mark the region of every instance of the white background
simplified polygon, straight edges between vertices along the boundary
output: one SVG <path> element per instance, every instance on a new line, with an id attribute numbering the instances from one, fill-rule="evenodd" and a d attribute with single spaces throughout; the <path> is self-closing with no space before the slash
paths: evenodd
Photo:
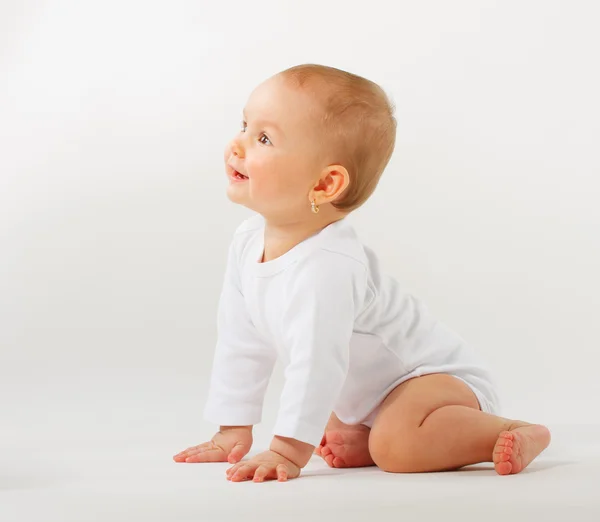
<path id="1" fill-rule="evenodd" d="M 210 437 L 215 429 L 201 418 L 216 335 L 216 309 L 231 233 L 250 212 L 227 201 L 222 155 L 224 144 L 239 128 L 242 109 L 251 90 L 269 75 L 302 62 L 322 63 L 360 74 L 381 84 L 397 105 L 398 137 L 396 151 L 373 198 L 351 217 L 363 240 L 378 252 L 386 269 L 487 358 L 499 378 L 505 416 L 549 424 L 598 423 L 600 311 L 600 161 L 598 150 L 600 135 L 598 3 L 590 1 L 381 1 L 225 2 L 41 1 L 0 1 L 0 442 L 5 452 L 73 445 L 101 448 L 161 441 L 164 458 Z M 259 431 L 266 445 L 276 410 L 282 370 L 278 367 Z"/>

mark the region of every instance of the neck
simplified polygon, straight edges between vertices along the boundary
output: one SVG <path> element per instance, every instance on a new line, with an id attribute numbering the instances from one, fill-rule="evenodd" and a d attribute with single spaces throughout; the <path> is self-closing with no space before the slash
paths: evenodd
<path id="1" fill-rule="evenodd" d="M 327 226 L 343 218 L 347 215 L 335 209 L 330 205 L 324 205 L 318 214 L 311 213 L 299 219 L 291 220 L 275 220 L 265 217 L 264 246 L 264 253 L 262 262 L 266 262 L 277 258 L 284 254 L 303 241 L 314 235 Z"/>

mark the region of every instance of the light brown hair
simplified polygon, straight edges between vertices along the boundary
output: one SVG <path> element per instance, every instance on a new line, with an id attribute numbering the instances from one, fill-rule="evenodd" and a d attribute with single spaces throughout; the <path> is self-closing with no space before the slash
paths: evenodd
<path id="1" fill-rule="evenodd" d="M 355 74 L 332 67 L 314 64 L 304 64 L 289 68 L 278 74 L 300 88 L 308 88 L 315 93 L 322 109 L 318 122 L 326 139 L 327 154 L 334 162 L 342 165 L 348 170 L 350 181 L 349 185 L 339 198 L 331 203 L 334 207 L 345 212 L 350 212 L 361 206 L 373 193 L 385 168 L 390 160 L 395 144 L 397 122 L 394 116 L 394 106 L 382 88 L 374 82 Z"/>

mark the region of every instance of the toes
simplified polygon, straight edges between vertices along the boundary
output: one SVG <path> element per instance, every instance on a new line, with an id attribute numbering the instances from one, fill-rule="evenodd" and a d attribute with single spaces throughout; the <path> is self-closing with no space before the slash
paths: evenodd
<path id="1" fill-rule="evenodd" d="M 324 447 L 319 447 L 319 454 L 326 462 L 330 467 L 334 467 L 333 465 L 333 461 L 335 457 L 332 452 L 331 448 L 327 446 L 322 446 Z"/>
<path id="2" fill-rule="evenodd" d="M 327 456 L 326 455 L 325 460 L 328 465 L 329 466 L 333 468 L 334 467 L 334 461 L 335 457 L 331 454 Z"/>
<path id="3" fill-rule="evenodd" d="M 507 455 L 503 453 L 495 453 L 493 456 L 493 462 L 496 464 L 510 460 L 510 456 Z"/>
<path id="4" fill-rule="evenodd" d="M 496 472 L 500 475 L 508 475 L 520 471 L 514 468 L 515 461 L 513 455 L 517 450 L 514 446 L 516 437 L 514 433 L 508 431 L 504 431 L 499 434 L 498 439 L 494 448 L 493 459 Z"/>
<path id="5" fill-rule="evenodd" d="M 508 475 L 511 473 L 512 469 L 512 464 L 509 462 L 501 462 L 495 465 L 496 472 L 500 475 Z"/>
<path id="6" fill-rule="evenodd" d="M 514 436 L 511 432 L 501 432 L 494 448 L 493 456 L 493 460 L 495 464 L 501 464 L 506 463 L 510 460 L 513 453 L 513 441 L 511 440 Z M 505 470 L 506 466 L 502 466 L 502 470 Z"/>
<path id="7" fill-rule="evenodd" d="M 333 468 L 341 468 L 346 467 L 345 461 L 341 458 L 334 455 L 329 447 L 325 446 L 321 452 L 321 455 L 329 466 Z"/>
<path id="8" fill-rule="evenodd" d="M 502 446 L 512 448 L 514 444 L 513 440 L 505 438 L 501 434 L 498 439 L 497 444 L 498 446 Z"/>
<path id="9" fill-rule="evenodd" d="M 344 460 L 338 457 L 335 457 L 333 460 L 333 467 L 338 468 L 342 468 L 346 467 Z"/>
<path id="10" fill-rule="evenodd" d="M 513 453 L 513 448 L 508 447 L 504 446 L 496 446 L 495 450 L 494 451 L 495 454 L 503 454 L 512 455 Z"/>

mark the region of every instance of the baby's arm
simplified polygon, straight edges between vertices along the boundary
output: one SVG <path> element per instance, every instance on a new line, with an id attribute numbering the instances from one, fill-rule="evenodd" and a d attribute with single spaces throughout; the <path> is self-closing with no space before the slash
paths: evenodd
<path id="1" fill-rule="evenodd" d="M 356 317 L 362 311 L 367 285 L 367 268 L 357 261 L 335 253 L 323 250 L 312 254 L 310 260 L 301 260 L 286 284 L 285 300 L 282 304 L 281 348 L 287 353 L 288 362 L 285 368 L 285 382 L 280 401 L 280 406 L 270 450 L 228 470 L 228 478 L 235 481 L 253 478 L 257 481 L 272 478 L 283 480 L 296 477 L 311 458 L 314 449 L 322 439 L 325 428 L 345 382 L 349 363 L 349 347 Z"/>
<path id="2" fill-rule="evenodd" d="M 234 242 L 230 247 L 227 267 L 219 303 L 218 316 L 218 336 L 213 363 L 208 397 L 204 410 L 204 418 L 212 423 L 228 426 L 253 425 L 261 423 L 264 397 L 277 357 L 277 350 L 262 338 L 252 322 L 242 292 L 240 277 L 238 272 L 235 246 Z"/>
<path id="3" fill-rule="evenodd" d="M 362 263 L 337 253 L 321 250 L 312 255 L 305 265 L 298 267 L 287 299 L 283 306 L 282 322 L 285 326 L 282 343 L 285 351 L 289 354 L 285 372 L 285 382 L 281 397 L 281 404 L 274 430 L 274 435 L 301 441 L 315 447 L 322 439 L 324 431 L 345 382 L 349 365 L 350 342 L 356 318 L 363 308 L 367 284 L 367 269 Z"/>
<path id="4" fill-rule="evenodd" d="M 235 243 L 231 243 L 229 250 L 227 265 L 218 310 L 218 338 L 213 363 L 208 397 L 204 410 L 205 419 L 222 427 L 209 442 L 188 449 L 173 457 L 180 462 L 239 462 L 250 450 L 253 442 L 252 427 L 261 421 L 264 396 L 276 359 L 276 352 L 259 336 L 248 314 L 242 292 L 237 266 Z"/>

